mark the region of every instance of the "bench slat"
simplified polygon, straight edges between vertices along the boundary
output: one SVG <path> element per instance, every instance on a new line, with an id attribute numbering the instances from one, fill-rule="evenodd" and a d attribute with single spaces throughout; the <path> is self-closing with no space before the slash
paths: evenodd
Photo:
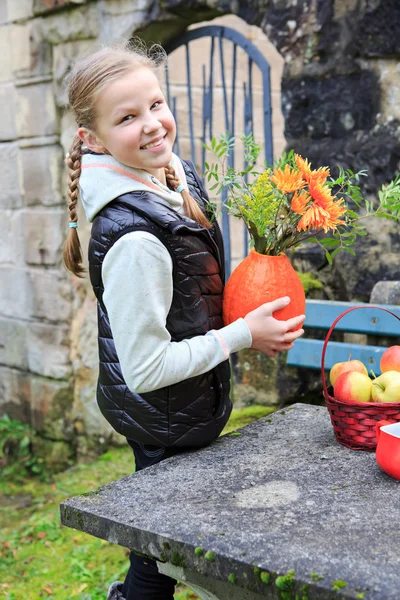
<path id="1" fill-rule="evenodd" d="M 306 300 L 306 319 L 304 325 L 305 328 L 315 328 L 328 330 L 336 318 L 346 310 L 354 306 L 367 306 L 367 309 L 353 311 L 341 319 L 335 327 L 335 331 L 343 331 L 386 336 L 400 337 L 400 321 L 398 321 L 391 315 L 381 310 L 370 308 L 368 304 L 314 300 Z M 381 305 L 385 308 L 393 312 L 400 317 L 400 307 L 391 305 Z"/>
<path id="2" fill-rule="evenodd" d="M 334 342 L 329 342 L 326 353 L 325 360 L 325 366 L 328 371 L 335 363 L 347 360 L 350 353 L 352 360 L 359 360 L 364 363 L 368 370 L 372 369 L 377 377 L 381 373 L 379 365 L 381 357 L 386 348 L 382 347 Z M 314 369 L 321 369 L 321 360 L 323 345 L 323 341 L 310 339 L 300 339 L 296 340 L 292 349 L 288 351 L 287 360 L 287 364 L 292 366 L 303 367 Z"/>

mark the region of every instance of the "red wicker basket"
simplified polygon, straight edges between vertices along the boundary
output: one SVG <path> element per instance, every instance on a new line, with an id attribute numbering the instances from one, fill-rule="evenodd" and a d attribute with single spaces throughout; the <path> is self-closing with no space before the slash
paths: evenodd
<path id="1" fill-rule="evenodd" d="M 321 361 L 323 392 L 337 441 L 347 447 L 354 450 L 375 451 L 377 445 L 376 434 L 376 421 L 385 420 L 391 422 L 400 422 L 400 403 L 379 403 L 351 402 L 340 400 L 331 395 L 333 391 L 332 387 L 327 388 L 325 373 L 325 357 L 327 345 L 331 335 L 338 321 L 351 311 L 364 308 L 372 308 L 386 311 L 400 321 L 399 317 L 389 310 L 378 306 L 371 305 L 353 307 L 343 312 L 333 323 L 326 337 L 323 348 Z"/>

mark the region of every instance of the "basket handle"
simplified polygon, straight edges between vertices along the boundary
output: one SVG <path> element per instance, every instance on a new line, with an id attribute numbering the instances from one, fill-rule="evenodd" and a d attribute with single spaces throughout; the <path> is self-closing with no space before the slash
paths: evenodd
<path id="1" fill-rule="evenodd" d="M 323 346 L 321 362 L 322 378 L 323 389 L 325 397 L 333 401 L 335 399 L 329 395 L 327 386 L 326 382 L 325 371 L 325 357 L 327 345 L 331 335 L 337 323 L 347 314 L 355 310 L 364 308 L 373 309 L 377 309 L 382 310 L 390 314 L 400 321 L 400 317 L 391 311 L 387 309 L 380 306 L 374 305 L 360 305 L 349 308 L 345 311 L 335 319 L 328 332 Z"/>

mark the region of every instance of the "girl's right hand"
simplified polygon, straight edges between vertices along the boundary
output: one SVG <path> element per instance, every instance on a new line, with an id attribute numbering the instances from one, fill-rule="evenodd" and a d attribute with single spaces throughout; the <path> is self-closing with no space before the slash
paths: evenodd
<path id="1" fill-rule="evenodd" d="M 247 314 L 244 319 L 250 330 L 252 337 L 252 344 L 251 348 L 263 352 L 269 356 L 276 356 L 277 352 L 288 350 L 293 347 L 293 342 L 305 333 L 303 329 L 292 331 L 291 330 L 302 324 L 306 315 L 300 315 L 284 321 L 276 319 L 272 316 L 274 312 L 288 305 L 290 301 L 287 296 L 262 305 L 256 309 Z"/>

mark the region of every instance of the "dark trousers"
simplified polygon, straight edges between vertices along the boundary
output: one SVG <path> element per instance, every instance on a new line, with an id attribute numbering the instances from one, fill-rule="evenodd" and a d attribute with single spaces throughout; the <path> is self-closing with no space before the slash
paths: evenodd
<path id="1" fill-rule="evenodd" d="M 158 569 L 155 561 L 130 552 L 130 566 L 122 588 L 122 594 L 126 600 L 173 600 L 174 590 L 177 581 L 158 572 Z M 134 453 L 136 466 L 136 471 L 146 468 L 183 451 L 183 449 L 167 449 L 143 445 L 130 440 L 127 441 L 132 448 Z"/>

